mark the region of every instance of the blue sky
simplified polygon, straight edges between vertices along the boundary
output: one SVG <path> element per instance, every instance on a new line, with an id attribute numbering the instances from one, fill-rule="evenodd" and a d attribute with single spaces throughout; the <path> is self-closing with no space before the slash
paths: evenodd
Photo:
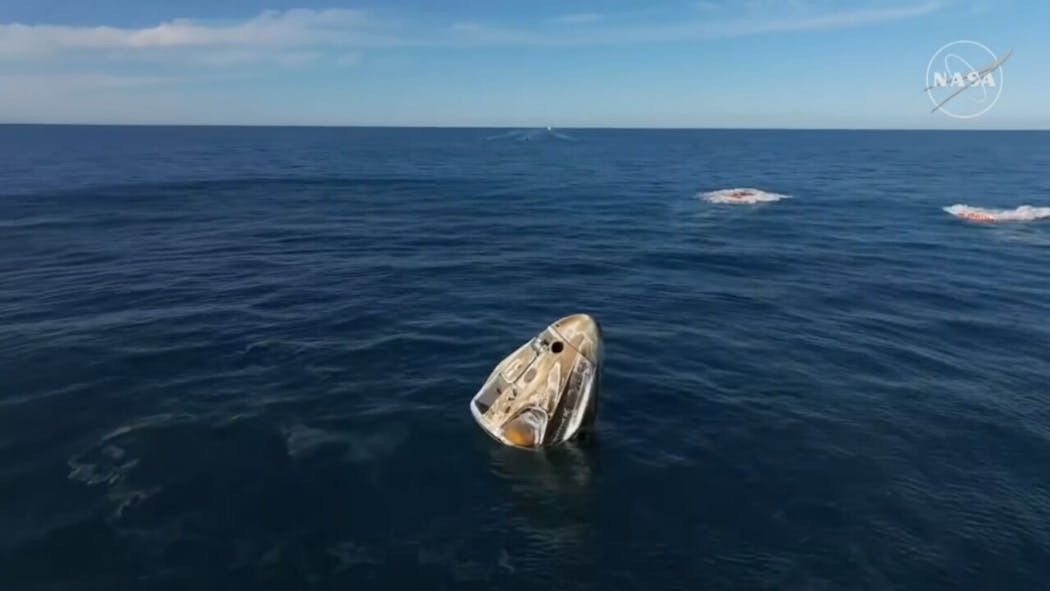
<path id="1" fill-rule="evenodd" d="M 212 0 L 0 0 L 0 122 L 503 126 L 967 128 L 1050 128 L 1050 3 L 1033 0 L 728 0 L 632 1 L 535 0 L 526 2 L 470 1 Z M 935 113 L 923 91 L 926 65 L 938 47 L 958 39 L 978 40 L 1000 55 L 1013 48 L 999 102 L 981 118 L 963 121 Z"/>

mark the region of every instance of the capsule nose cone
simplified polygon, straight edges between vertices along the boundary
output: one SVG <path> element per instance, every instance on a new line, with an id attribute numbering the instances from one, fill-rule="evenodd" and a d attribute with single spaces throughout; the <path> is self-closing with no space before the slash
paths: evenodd
<path id="1" fill-rule="evenodd" d="M 582 313 L 563 317 L 552 325 L 562 333 L 572 331 L 589 334 L 597 336 L 600 330 L 597 322 L 590 314 Z"/>
<path id="2" fill-rule="evenodd" d="M 565 317 L 555 322 L 551 327 L 564 339 L 567 344 L 577 350 L 591 361 L 596 363 L 599 354 L 602 340 L 601 328 L 595 319 L 588 314 L 582 313 Z"/>

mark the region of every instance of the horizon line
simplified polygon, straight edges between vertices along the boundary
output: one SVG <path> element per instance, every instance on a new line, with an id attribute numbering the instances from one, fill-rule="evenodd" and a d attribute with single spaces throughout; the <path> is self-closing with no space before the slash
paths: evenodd
<path id="1" fill-rule="evenodd" d="M 429 129 L 462 130 L 477 129 L 490 130 L 537 129 L 635 131 L 913 131 L 988 132 L 1009 131 L 1042 132 L 1050 131 L 1050 127 L 953 128 L 945 127 L 781 127 L 747 126 L 607 126 L 588 125 L 578 126 L 516 125 L 413 125 L 391 124 L 293 124 L 271 123 L 177 123 L 97 122 L 0 122 L 0 127 L 24 126 L 51 127 L 151 127 L 216 128 L 293 128 L 316 129 Z"/>

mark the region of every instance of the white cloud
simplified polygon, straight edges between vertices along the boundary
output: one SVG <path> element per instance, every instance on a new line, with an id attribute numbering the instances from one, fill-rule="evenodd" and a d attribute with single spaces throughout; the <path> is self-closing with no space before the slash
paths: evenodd
<path id="1" fill-rule="evenodd" d="M 644 22 L 626 21 L 592 13 L 564 15 L 555 19 L 558 23 L 591 24 L 568 35 L 564 27 L 502 27 L 473 22 L 460 22 L 444 28 L 415 23 L 380 22 L 361 11 L 344 9 L 268 11 L 244 21 L 219 23 L 179 18 L 141 29 L 104 26 L 30 25 L 16 23 L 0 24 L 0 65 L 72 57 L 79 61 L 148 60 L 223 65 L 264 61 L 281 65 L 304 65 L 318 60 L 324 51 L 342 55 L 348 50 L 381 47 L 496 46 L 569 46 L 691 42 L 704 39 L 782 32 L 856 27 L 920 17 L 940 9 L 942 0 L 928 0 L 922 3 L 895 7 L 833 11 L 811 10 L 777 18 L 762 11 L 732 18 L 727 16 Z M 718 6 L 709 0 L 697 6 Z M 614 20 L 625 24 L 611 25 Z"/>
<path id="2" fill-rule="evenodd" d="M 820 14 L 796 18 L 759 23 L 742 26 L 740 30 L 747 34 L 757 34 L 780 31 L 794 31 L 849 28 L 872 25 L 915 18 L 930 14 L 942 8 L 941 0 L 932 0 L 925 3 L 891 8 L 872 9 Z"/>
<path id="3" fill-rule="evenodd" d="M 748 0 L 751 5 L 730 0 L 695 0 L 693 12 L 685 4 L 677 16 L 663 9 L 633 13 L 569 14 L 552 17 L 529 26 L 501 26 L 467 20 L 457 23 L 379 18 L 376 14 L 344 9 L 268 11 L 247 19 L 221 22 L 181 18 L 142 28 L 0 23 L 0 119 L 30 121 L 155 121 L 160 113 L 172 120 L 200 121 L 250 109 L 232 78 L 251 80 L 263 75 L 284 75 L 286 69 L 308 67 L 355 67 L 366 55 L 377 64 L 394 55 L 399 59 L 414 59 L 409 51 L 382 55 L 379 48 L 626 46 L 630 45 L 690 43 L 719 38 L 868 26 L 923 17 L 942 8 L 941 0 L 894 0 L 905 3 L 889 8 L 872 0 L 851 0 L 852 10 L 830 0 L 792 0 L 793 6 L 772 0 Z M 869 8 L 858 8 L 857 2 L 866 2 Z M 219 98 L 228 102 L 214 106 Z M 776 9 L 755 9 L 765 5 Z"/>
<path id="4" fill-rule="evenodd" d="M 174 19 L 149 28 L 134 29 L 105 26 L 87 27 L 51 25 L 0 24 L 0 60 L 16 60 L 74 51 L 116 49 L 138 51 L 172 48 L 266 47 L 271 48 L 352 43 L 363 39 L 369 22 L 361 11 L 340 9 L 324 10 L 298 10 L 268 11 L 243 22 L 228 24 L 207 23 L 188 19 Z"/>
<path id="5" fill-rule="evenodd" d="M 452 42 L 477 46 L 494 45 L 580 46 L 585 45 L 615 45 L 673 43 L 684 43 L 710 39 L 741 37 L 781 32 L 827 30 L 868 26 L 923 17 L 942 9 L 942 0 L 928 0 L 919 4 L 902 5 L 898 7 L 828 11 L 777 17 L 768 16 L 766 12 L 750 9 L 746 15 L 733 18 L 706 19 L 603 27 L 589 27 L 583 32 L 574 31 L 572 35 L 544 30 L 491 27 L 475 24 L 457 29 L 458 36 Z"/>

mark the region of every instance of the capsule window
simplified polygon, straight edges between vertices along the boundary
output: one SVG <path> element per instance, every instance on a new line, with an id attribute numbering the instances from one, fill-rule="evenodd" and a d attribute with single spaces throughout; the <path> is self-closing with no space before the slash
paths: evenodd
<path id="1" fill-rule="evenodd" d="M 556 341 L 551 344 L 550 348 L 553 353 L 558 354 L 562 352 L 564 348 L 563 342 Z"/>

